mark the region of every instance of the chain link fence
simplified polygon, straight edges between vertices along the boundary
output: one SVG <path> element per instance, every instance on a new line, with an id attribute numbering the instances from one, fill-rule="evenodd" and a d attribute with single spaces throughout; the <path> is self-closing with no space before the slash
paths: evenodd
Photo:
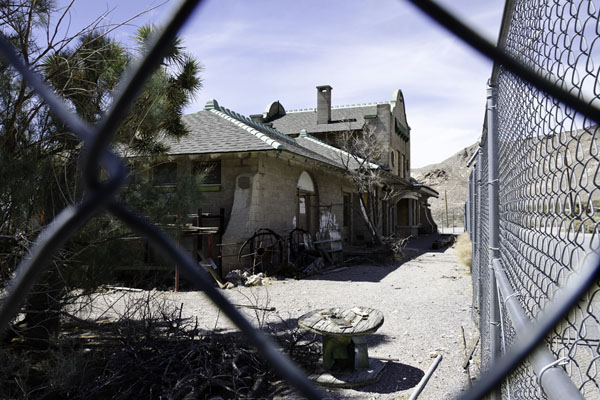
<path id="1" fill-rule="evenodd" d="M 508 351 L 519 337 L 528 332 L 517 328 L 520 324 L 538 320 L 570 277 L 598 247 L 600 192 L 600 178 L 597 122 L 566 106 L 504 66 L 496 64 L 492 79 L 485 126 L 479 150 L 470 178 L 467 209 L 471 219 L 467 229 L 473 243 L 473 265 L 474 315 L 479 324 L 482 346 L 482 367 L 494 368 L 494 355 L 489 343 L 497 341 L 502 354 Z M 600 60 L 598 41 L 599 8 L 595 1 L 523 1 L 508 2 L 500 39 L 504 51 L 513 58 L 576 97 L 596 106 L 600 98 L 597 64 Z M 561 398 L 552 384 L 544 385 L 543 379 L 551 369 L 569 378 L 558 377 L 562 385 L 575 387 L 585 399 L 600 399 L 600 289 L 597 280 L 571 311 L 545 338 L 543 363 L 534 355 L 512 372 L 502 384 L 501 398 L 513 399 Z M 499 226 L 490 227 L 489 195 L 493 185 L 497 185 Z M 498 248 L 490 246 L 490 230 L 495 230 Z M 492 307 L 498 307 L 499 318 L 490 318 Z M 487 169 L 497 161 L 497 175 Z M 490 284 L 494 279 L 500 288 L 495 292 Z M 495 251 L 497 259 L 492 262 L 488 255 Z M 500 325 L 500 333 L 495 335 L 493 327 Z M 493 139 L 496 146 L 488 146 Z"/>
<path id="2" fill-rule="evenodd" d="M 553 398 L 571 398 L 568 385 L 589 398 L 599 398 L 597 371 L 600 355 L 600 324 L 598 320 L 598 284 L 588 291 L 590 278 L 596 283 L 597 264 L 578 266 L 585 255 L 596 248 L 598 193 L 598 153 L 595 136 L 599 110 L 571 100 L 581 94 L 597 99 L 596 74 L 593 63 L 598 15 L 592 2 L 523 2 L 508 4 L 509 23 L 503 24 L 507 53 L 493 53 L 491 57 L 535 82 L 535 72 L 558 81 L 558 88 L 567 87 L 568 91 L 557 92 L 547 85 L 544 91 L 502 68 L 497 68 L 492 83 L 498 87 L 498 117 L 494 114 L 496 105 L 490 106 L 488 123 L 481 142 L 481 147 L 499 148 L 498 153 L 480 151 L 470 180 L 468 229 L 474 244 L 474 314 L 478 319 L 482 337 L 483 366 L 493 372 L 483 375 L 478 384 L 464 395 L 464 399 L 479 399 L 499 385 L 505 398 L 544 398 L 544 392 Z M 125 164 L 109 149 L 112 137 L 144 82 L 160 62 L 176 33 L 200 1 L 184 1 L 141 62 L 130 70 L 107 113 L 97 125 L 90 126 L 77 116 L 21 59 L 6 37 L 0 34 L 0 57 L 15 69 L 60 120 L 76 134 L 87 150 L 82 161 L 87 194 L 81 202 L 67 207 L 45 228 L 19 265 L 0 302 L 0 330 L 5 328 L 20 310 L 28 292 L 64 243 L 94 215 L 107 211 L 146 238 L 206 294 L 231 319 L 281 376 L 307 398 L 322 399 L 327 397 L 259 330 L 254 328 L 196 267 L 171 239 L 117 199 L 126 174 Z M 451 29 L 481 51 L 495 49 L 480 40 L 453 17 L 428 0 L 414 0 L 414 4 L 445 25 L 460 29 Z M 581 115 L 543 93 L 554 93 L 555 98 L 584 110 Z M 579 268 L 581 278 L 567 280 L 572 271 Z M 553 295 L 564 285 L 566 294 L 556 300 Z M 552 394 L 558 384 L 568 388 L 557 396 Z M 545 338 L 545 351 L 533 349 Z M 100 167 L 105 172 L 106 180 L 98 180 Z M 494 214 L 499 213 L 499 224 L 492 223 Z M 530 67 L 524 71 L 514 59 Z M 534 328 L 525 320 L 539 320 Z M 558 325 L 566 309 L 571 311 Z M 531 353 L 530 359 L 523 364 L 523 359 Z M 499 189 L 498 197 L 490 187 Z"/>

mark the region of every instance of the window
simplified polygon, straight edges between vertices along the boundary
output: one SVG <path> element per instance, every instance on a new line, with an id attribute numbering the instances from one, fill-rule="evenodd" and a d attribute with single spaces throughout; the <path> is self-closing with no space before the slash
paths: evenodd
<path id="1" fill-rule="evenodd" d="M 220 159 L 215 161 L 209 161 L 195 162 L 193 166 L 193 172 L 195 176 L 202 174 L 203 178 L 202 182 L 202 186 L 203 190 L 208 191 L 219 191 L 221 183 L 221 163 Z"/>
<path id="2" fill-rule="evenodd" d="M 390 154 L 391 158 L 391 166 L 392 168 L 395 167 L 395 153 L 393 149 Z"/>
<path id="3" fill-rule="evenodd" d="M 404 167 L 405 163 L 405 158 L 404 154 L 400 154 L 399 156 L 398 169 L 399 172 L 398 173 L 400 177 L 404 178 L 405 176 L 405 171 Z"/>
<path id="4" fill-rule="evenodd" d="M 153 179 L 154 185 L 163 186 L 171 186 L 176 184 L 177 174 L 177 164 L 174 162 L 166 162 L 157 164 L 152 167 L 153 175 Z"/>
<path id="5" fill-rule="evenodd" d="M 141 182 L 141 170 L 140 165 L 137 164 L 130 160 L 128 160 L 127 164 L 129 172 L 128 181 L 129 184 L 136 184 Z"/>

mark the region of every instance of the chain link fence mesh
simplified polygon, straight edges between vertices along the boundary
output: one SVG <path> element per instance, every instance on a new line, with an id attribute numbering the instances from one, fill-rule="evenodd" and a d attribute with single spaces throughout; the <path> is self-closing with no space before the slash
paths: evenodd
<path id="1" fill-rule="evenodd" d="M 600 190 L 597 124 L 578 114 L 503 67 L 499 67 L 495 85 L 497 89 L 497 113 L 500 257 L 502 265 L 526 315 L 532 320 L 536 319 L 584 258 L 598 249 Z M 510 10 L 504 51 L 577 97 L 589 99 L 595 106 L 600 100 L 597 64 L 600 54 L 598 37 L 599 9 L 595 1 L 514 1 Z M 598 372 L 600 365 L 600 288 L 597 283 L 593 288 L 547 338 L 547 347 L 557 359 L 566 358 L 565 371 L 586 399 L 600 399 Z M 489 133 L 484 130 L 479 158 L 470 178 L 479 184 L 469 191 L 468 201 L 474 205 L 473 227 L 470 232 L 474 246 L 473 282 L 474 293 L 478 293 L 479 322 L 482 341 L 482 366 L 489 369 L 489 297 L 497 294 L 489 293 L 488 277 L 490 272 L 487 250 L 488 227 L 486 137 Z M 543 399 L 535 374 L 525 362 L 509 376 L 502 386 L 502 399 Z M 501 311 L 501 340 L 503 352 L 513 343 L 515 335 L 513 325 L 500 297 Z"/>
<path id="2" fill-rule="evenodd" d="M 481 364 L 483 369 L 488 369 L 490 365 L 490 295 L 490 286 L 489 251 L 489 234 L 488 187 L 487 183 L 488 171 L 487 152 L 483 151 L 480 156 L 478 189 L 479 205 L 478 209 L 480 218 L 478 226 L 478 255 L 479 262 L 478 287 L 480 306 L 480 318 L 479 327 L 481 335 L 481 351 L 482 357 Z M 482 142 L 482 146 L 486 144 L 484 136 Z"/>
<path id="3" fill-rule="evenodd" d="M 534 320 L 585 255 L 598 248 L 599 166 L 596 124 L 580 116 L 506 70 L 501 69 L 498 78 L 498 115 L 500 206 L 500 227 L 501 261 L 524 310 Z M 107 210 L 163 251 L 174 265 L 180 265 L 289 382 L 308 398 L 318 399 L 324 397 L 288 359 L 282 356 L 274 344 L 250 324 L 212 285 L 164 234 L 116 200 L 125 175 L 124 164 L 108 149 L 112 136 L 141 85 L 161 59 L 177 30 L 188 17 L 198 1 L 184 1 L 146 57 L 128 76 L 110 111 L 97 126 L 89 126 L 74 114 L 21 60 L 6 38 L 0 35 L 0 54 L 6 62 L 14 67 L 60 119 L 76 133 L 89 151 L 83 161 L 89 193 L 81 203 L 65 208 L 44 231 L 30 249 L 30 257 L 21 262 L 16 275 L 0 305 L 0 328 L 4 328 L 18 311 L 26 295 L 58 249 L 95 214 Z M 591 98 L 594 105 L 600 102 L 594 58 L 598 50 L 598 11 L 594 1 L 516 1 L 513 6 L 505 47 L 508 53 L 574 95 Z M 474 243 L 474 299 L 481 333 L 482 367 L 494 369 L 490 361 L 490 324 L 501 324 L 501 349 L 507 350 L 516 339 L 512 321 L 503 305 L 507 299 L 501 299 L 501 321 L 490 321 L 490 299 L 498 293 L 492 293 L 489 253 L 490 232 L 488 199 L 488 153 L 480 151 L 469 196 L 472 213 L 470 232 Z M 598 365 L 600 361 L 600 322 L 598 316 L 600 286 L 596 285 L 547 338 L 547 346 L 557 358 L 566 357 L 564 369 L 586 398 L 599 398 Z M 543 398 L 530 366 L 525 362 L 512 370 L 502 389 L 505 398 Z M 100 163 L 111 177 L 99 183 L 96 172 Z M 480 142 L 483 149 L 486 145 L 487 131 Z"/>

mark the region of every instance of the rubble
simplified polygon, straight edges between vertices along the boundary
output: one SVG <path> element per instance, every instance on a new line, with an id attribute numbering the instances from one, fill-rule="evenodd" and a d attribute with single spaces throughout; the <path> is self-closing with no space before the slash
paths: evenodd
<path id="1" fill-rule="evenodd" d="M 273 279 L 269 277 L 266 277 L 264 273 L 252 274 L 247 271 L 242 272 L 241 270 L 233 270 L 228 273 L 225 277 L 226 281 L 224 289 L 229 289 L 234 288 L 238 286 L 243 286 L 247 287 L 254 286 L 265 286 L 271 283 Z"/>

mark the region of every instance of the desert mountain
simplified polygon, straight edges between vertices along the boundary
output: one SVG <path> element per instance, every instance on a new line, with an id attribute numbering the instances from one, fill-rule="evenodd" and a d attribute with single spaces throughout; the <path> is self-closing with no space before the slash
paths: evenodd
<path id="1" fill-rule="evenodd" d="M 430 199 L 432 214 L 439 227 L 446 226 L 446 196 L 448 205 L 448 224 L 451 228 L 454 219 L 454 226 L 463 226 L 464 215 L 464 207 L 467 194 L 469 176 L 471 168 L 467 167 L 467 163 L 480 145 L 476 143 L 466 148 L 465 148 L 442 162 L 411 170 L 411 176 L 421 183 L 425 184 L 436 190 L 440 195 L 438 199 Z"/>

